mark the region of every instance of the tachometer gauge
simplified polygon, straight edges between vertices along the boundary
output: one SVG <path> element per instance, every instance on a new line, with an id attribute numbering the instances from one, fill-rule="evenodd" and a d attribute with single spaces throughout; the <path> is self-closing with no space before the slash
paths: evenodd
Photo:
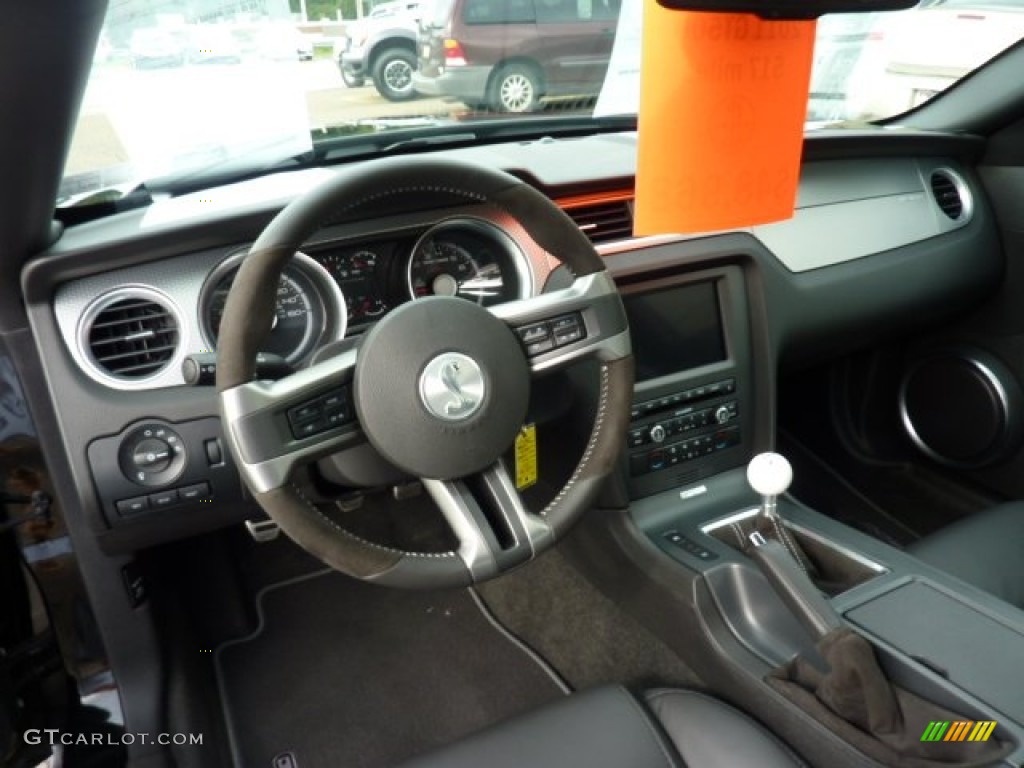
<path id="1" fill-rule="evenodd" d="M 310 294 L 311 289 L 300 276 L 291 274 L 286 270 L 279 283 L 271 334 L 263 350 L 289 359 L 308 347 L 310 338 L 316 329 L 317 322 L 310 316 L 317 312 L 313 305 L 314 301 Z M 218 337 L 225 303 L 237 270 L 233 270 L 228 274 L 223 276 L 210 292 L 206 311 L 207 323 L 213 341 Z"/>
<path id="2" fill-rule="evenodd" d="M 278 286 L 271 332 L 261 351 L 276 354 L 293 363 L 301 361 L 310 354 L 321 340 L 342 337 L 346 329 L 344 300 L 327 273 L 321 266 L 300 252 L 283 270 Z M 200 318 L 204 336 L 212 348 L 216 345 L 227 297 L 244 254 L 236 254 L 223 262 L 213 271 L 204 288 L 200 304 Z"/>
<path id="3" fill-rule="evenodd" d="M 527 261 L 510 237 L 494 225 L 480 219 L 460 218 L 443 222 L 425 233 L 415 245 L 408 264 L 408 289 L 412 298 L 428 296 L 456 296 L 487 306 L 521 297 L 529 289 L 530 275 Z"/>

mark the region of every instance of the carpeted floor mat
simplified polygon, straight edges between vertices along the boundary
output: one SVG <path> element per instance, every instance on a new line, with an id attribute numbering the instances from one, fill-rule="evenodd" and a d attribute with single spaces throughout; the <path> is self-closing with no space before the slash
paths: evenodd
<path id="1" fill-rule="evenodd" d="M 677 655 L 618 605 L 603 594 L 569 563 L 556 546 L 521 568 L 477 587 L 478 592 L 499 621 L 544 657 L 572 687 L 578 690 L 607 683 L 621 683 L 637 690 L 663 686 L 699 688 L 703 685 L 698 675 Z"/>
<path id="2" fill-rule="evenodd" d="M 267 588 L 260 596 L 261 627 L 251 636 L 226 643 L 217 650 L 216 667 L 237 766 L 248 768 L 316 768 L 374 768 L 386 766 L 563 695 L 561 683 L 526 650 L 493 625 L 477 605 L 470 591 L 420 592 L 374 587 L 330 571 Z"/>

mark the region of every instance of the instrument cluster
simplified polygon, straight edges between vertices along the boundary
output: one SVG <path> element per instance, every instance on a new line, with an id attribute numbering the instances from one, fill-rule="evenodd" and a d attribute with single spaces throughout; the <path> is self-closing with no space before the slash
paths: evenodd
<path id="1" fill-rule="evenodd" d="M 453 296 L 489 306 L 531 295 L 533 280 L 528 259 L 513 239 L 501 228 L 483 219 L 461 217 L 445 220 L 416 235 L 395 235 L 311 246 L 287 267 L 281 278 L 275 322 L 266 348 L 296 363 L 306 360 L 319 345 L 334 339 L 324 337 L 327 328 L 339 339 L 346 332 L 361 331 L 402 303 L 428 296 Z M 210 344 L 214 346 L 226 296 L 237 268 L 237 258 L 212 274 L 204 290 L 201 312 L 204 332 Z"/>

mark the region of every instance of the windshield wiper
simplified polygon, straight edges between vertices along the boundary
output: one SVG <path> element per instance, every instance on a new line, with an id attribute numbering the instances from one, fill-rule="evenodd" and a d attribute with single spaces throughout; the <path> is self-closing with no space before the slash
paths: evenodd
<path id="1" fill-rule="evenodd" d="M 71 226 L 125 211 L 149 206 L 154 200 L 146 184 L 141 182 L 134 185 L 123 185 L 107 187 L 57 202 L 54 218 L 66 226 Z"/>
<path id="2" fill-rule="evenodd" d="M 419 151 L 494 143 L 512 140 L 536 140 L 546 138 L 571 138 L 600 133 L 636 130 L 636 118 L 633 114 L 598 118 L 585 116 L 482 119 L 473 123 L 471 127 L 448 123 L 408 129 L 391 129 L 372 133 L 344 136 L 316 142 L 308 165 L 332 164 L 375 156 L 405 154 Z"/>

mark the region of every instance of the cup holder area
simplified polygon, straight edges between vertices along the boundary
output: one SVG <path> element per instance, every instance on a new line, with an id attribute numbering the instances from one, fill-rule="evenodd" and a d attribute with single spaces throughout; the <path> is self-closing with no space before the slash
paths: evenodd
<path id="1" fill-rule="evenodd" d="M 793 555 L 801 564 L 817 587 L 826 594 L 834 597 L 888 571 L 885 567 L 800 525 L 783 520 L 784 533 L 790 541 L 781 542 L 793 553 L 793 544 L 798 551 Z M 759 518 L 760 509 L 754 508 L 709 523 L 701 528 L 702 532 L 739 551 L 745 550 L 749 543 L 748 535 L 756 530 L 767 538 L 780 539 L 780 533 Z"/>

